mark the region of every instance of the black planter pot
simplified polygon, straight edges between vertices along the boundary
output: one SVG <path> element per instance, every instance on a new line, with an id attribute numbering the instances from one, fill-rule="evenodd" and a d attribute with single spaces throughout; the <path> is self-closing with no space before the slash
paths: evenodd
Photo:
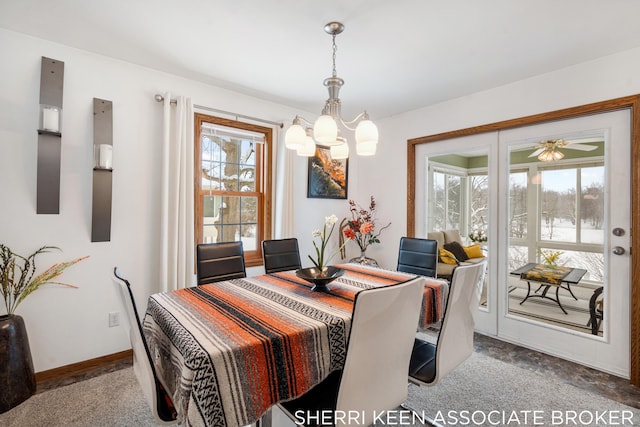
<path id="1" fill-rule="evenodd" d="M 17 315 L 0 316 L 0 413 L 3 413 L 25 401 L 35 393 L 36 387 L 36 382 L 27 333 L 23 318 Z"/>

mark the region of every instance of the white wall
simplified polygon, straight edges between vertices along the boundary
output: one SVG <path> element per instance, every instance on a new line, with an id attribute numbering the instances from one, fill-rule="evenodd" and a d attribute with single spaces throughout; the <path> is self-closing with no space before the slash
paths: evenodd
<path id="1" fill-rule="evenodd" d="M 124 315 L 116 288 L 111 279 L 111 270 L 117 265 L 134 286 L 138 305 L 144 311 L 148 295 L 158 291 L 159 168 L 162 114 L 162 105 L 154 100 L 154 94 L 169 91 L 176 95 L 190 96 L 195 104 L 231 111 L 278 122 L 291 120 L 298 111 L 282 106 L 116 60 L 0 29 L 0 55 L 3 59 L 0 74 L 0 241 L 19 254 L 28 254 L 46 244 L 60 247 L 62 251 L 38 257 L 39 272 L 53 263 L 86 255 L 91 257 L 66 271 L 60 279 L 79 287 L 75 289 L 46 286 L 37 291 L 21 304 L 16 312 L 25 318 L 36 372 L 117 352 L 129 348 L 126 327 L 108 328 L 108 313 L 115 310 Z M 36 215 L 36 158 L 41 55 L 65 61 L 60 215 Z M 113 104 L 114 153 L 112 231 L 110 242 L 91 243 L 92 157 L 93 131 L 92 101 L 94 97 L 111 100 Z M 304 206 L 306 191 L 306 159 L 295 158 L 295 193 Z M 308 214 L 312 216 L 322 203 L 318 201 L 311 204 Z M 262 269 L 249 269 L 249 274 L 259 273 Z"/>
<path id="2" fill-rule="evenodd" d="M 392 226 L 383 232 L 381 245 L 375 245 L 368 253 L 386 267 L 395 267 L 399 240 L 406 232 L 407 140 L 414 138 L 546 112 L 640 93 L 640 48 L 631 50 L 528 79 L 378 121 L 381 138 L 375 159 L 357 159 L 360 164 L 358 171 L 356 193 L 361 195 L 374 194 L 379 202 L 379 217 L 393 222 Z"/>

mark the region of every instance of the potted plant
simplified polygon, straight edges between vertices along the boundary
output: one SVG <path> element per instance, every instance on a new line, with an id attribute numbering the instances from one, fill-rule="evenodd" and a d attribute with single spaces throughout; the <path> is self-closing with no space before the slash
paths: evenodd
<path id="1" fill-rule="evenodd" d="M 549 267 L 557 267 L 559 259 L 563 252 L 561 251 L 546 250 L 538 249 L 538 251 L 545 264 Z"/>
<path id="2" fill-rule="evenodd" d="M 349 200 L 351 219 L 345 219 L 346 223 L 342 229 L 344 235 L 347 239 L 354 240 L 358 245 L 361 252 L 360 256 L 352 259 L 348 262 L 374 266 L 379 266 L 374 259 L 366 257 L 366 251 L 370 244 L 380 243 L 379 237 L 382 231 L 392 225 L 390 223 L 376 230 L 376 202 L 373 196 L 371 196 L 368 210 L 363 208 L 352 200 Z"/>
<path id="3" fill-rule="evenodd" d="M 18 306 L 25 298 L 45 284 L 57 284 L 75 288 L 75 286 L 55 281 L 65 269 L 77 263 L 87 257 L 78 258 L 74 260 L 55 264 L 42 273 L 35 275 L 36 269 L 35 259 L 38 255 L 58 248 L 51 246 L 43 246 L 27 257 L 15 253 L 7 246 L 0 244 L 0 287 L 5 304 L 6 314 L 0 316 L 0 390 L 0 413 L 7 411 L 27 399 L 35 393 L 35 378 L 27 334 L 23 318 L 15 313 Z"/>
<path id="4" fill-rule="evenodd" d="M 325 218 L 325 223 L 322 232 L 318 229 L 313 230 L 312 234 L 314 247 L 316 252 L 316 258 L 308 255 L 315 267 L 301 269 L 297 270 L 296 275 L 309 282 L 315 283 L 311 290 L 316 291 L 325 292 L 329 291 L 326 285 L 344 274 L 344 270 L 333 266 L 327 265 L 331 260 L 342 248 L 346 242 L 342 244 L 339 249 L 327 257 L 325 251 L 330 238 L 334 231 L 335 225 L 338 220 L 337 216 L 333 214 Z M 320 245 L 316 244 L 315 237 L 320 237 Z"/>

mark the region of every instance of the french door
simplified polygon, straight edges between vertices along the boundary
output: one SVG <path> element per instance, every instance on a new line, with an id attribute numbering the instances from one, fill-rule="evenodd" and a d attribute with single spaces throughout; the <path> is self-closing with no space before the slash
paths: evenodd
<path id="1" fill-rule="evenodd" d="M 508 130 L 499 132 L 499 167 L 498 190 L 501 195 L 497 211 L 503 233 L 499 237 L 497 281 L 493 283 L 497 288 L 497 334 L 500 338 L 625 377 L 629 378 L 630 258 L 631 188 L 630 157 L 630 110 L 611 112 Z M 544 262 L 543 254 L 557 254 L 565 267 L 584 268 L 588 272 L 573 290 L 583 296 L 578 299 L 564 289 L 554 287 L 548 295 L 563 301 L 567 314 L 551 299 L 542 298 L 521 302 L 524 293 L 522 281 L 510 275 L 511 271 L 526 262 Z M 594 309 L 604 311 L 601 327 L 594 332 L 584 322 L 589 322 L 590 298 L 600 286 L 604 297 Z M 557 145 L 557 140 L 565 147 L 550 146 L 549 150 L 560 152 L 564 159 L 517 163 L 524 155 L 527 159 L 544 149 L 540 141 Z"/>
<path id="2" fill-rule="evenodd" d="M 415 235 L 420 237 L 437 228 L 459 228 L 463 237 L 480 226 L 489 239 L 482 244 L 488 259 L 485 287 L 476 318 L 476 327 L 479 332 L 629 378 L 630 258 L 630 110 L 610 112 L 493 132 L 485 132 L 417 145 L 415 149 Z M 532 298 L 521 304 L 527 284 L 509 273 L 526 263 L 543 261 L 542 254 L 559 253 L 560 263 L 567 267 L 583 268 L 588 271 L 578 285 L 573 287 L 577 300 L 562 288 L 557 297 L 568 307 L 566 316 L 556 302 L 542 298 Z M 588 326 L 590 297 L 601 286 L 603 319 L 595 335 Z M 548 150 L 561 152 L 552 156 L 540 155 L 543 141 L 559 141 Z M 486 196 L 474 186 L 474 182 L 485 182 Z M 555 298 L 555 287 L 548 294 Z"/>

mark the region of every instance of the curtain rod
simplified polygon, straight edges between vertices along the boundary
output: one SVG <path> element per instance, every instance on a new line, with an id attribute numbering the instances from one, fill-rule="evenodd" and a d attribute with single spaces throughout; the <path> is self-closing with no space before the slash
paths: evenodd
<path id="1" fill-rule="evenodd" d="M 236 122 L 239 117 L 242 118 L 269 124 L 276 125 L 282 129 L 284 125 L 280 122 L 276 122 L 254 117 L 244 115 L 227 111 L 204 106 L 196 105 L 192 106 L 197 109 L 204 110 L 234 116 L 236 117 Z M 164 97 L 160 94 L 156 94 L 154 99 L 158 102 L 164 102 Z M 170 103 L 173 105 L 177 105 L 177 100 L 171 99 Z"/>

